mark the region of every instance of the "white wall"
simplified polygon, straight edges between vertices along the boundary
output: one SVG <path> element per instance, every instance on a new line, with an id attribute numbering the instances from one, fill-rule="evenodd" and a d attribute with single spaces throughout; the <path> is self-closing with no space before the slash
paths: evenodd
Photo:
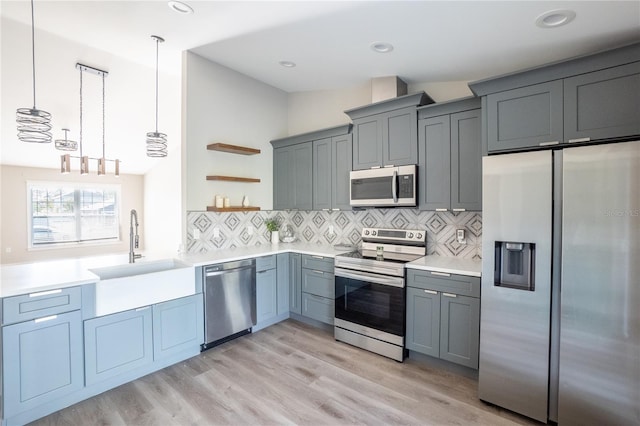
<path id="1" fill-rule="evenodd" d="M 272 149 L 269 140 L 287 136 L 287 96 L 285 92 L 187 51 L 184 57 L 185 65 L 183 72 L 183 120 L 186 156 L 186 210 L 192 211 L 203 210 L 212 205 L 215 194 L 223 194 L 229 197 L 232 205 L 240 205 L 243 195 L 248 195 L 251 204 L 269 211 L 272 207 Z M 260 155 L 246 156 L 220 152 L 208 151 L 206 145 L 219 142 L 261 149 Z M 227 175 L 262 179 L 260 183 L 246 183 L 206 181 L 206 175 Z"/>
<path id="2" fill-rule="evenodd" d="M 0 248 L 0 263 L 32 262 L 45 260 L 128 252 L 129 248 L 129 211 L 134 208 L 138 211 L 140 217 L 144 217 L 145 210 L 141 202 L 143 198 L 143 177 L 139 175 L 128 175 L 124 174 L 117 178 L 112 175 L 102 176 L 91 175 L 78 179 L 77 173 L 62 175 L 58 170 L 52 169 L 2 165 L 0 169 L 0 186 L 2 197 L 2 209 L 0 213 L 0 226 L 2 230 L 2 238 Z M 106 184 L 121 184 L 120 221 L 120 241 L 116 243 L 78 245 L 70 247 L 28 249 L 28 220 L 27 181 L 76 182 Z M 140 248 L 144 250 L 147 241 L 144 223 L 141 223 L 140 236 Z"/>

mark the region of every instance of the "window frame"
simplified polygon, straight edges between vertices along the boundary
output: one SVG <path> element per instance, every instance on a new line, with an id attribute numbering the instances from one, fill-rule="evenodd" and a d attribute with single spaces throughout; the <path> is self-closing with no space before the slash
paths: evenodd
<path id="1" fill-rule="evenodd" d="M 27 236 L 27 250 L 42 250 L 79 247 L 83 246 L 106 245 L 118 244 L 122 242 L 121 233 L 122 199 L 122 185 L 113 183 L 102 183 L 51 181 L 27 181 L 26 196 L 27 210 L 28 214 L 26 226 Z M 63 188 L 61 187 L 73 188 L 74 194 L 87 189 L 108 190 L 115 192 L 116 206 L 114 210 L 116 214 L 116 225 L 117 233 L 116 237 L 86 240 L 62 241 L 38 244 L 33 244 L 33 209 L 32 190 L 39 187 L 54 188 Z M 76 225 L 77 235 L 81 235 L 81 197 L 74 195 L 74 212 L 76 220 Z"/>

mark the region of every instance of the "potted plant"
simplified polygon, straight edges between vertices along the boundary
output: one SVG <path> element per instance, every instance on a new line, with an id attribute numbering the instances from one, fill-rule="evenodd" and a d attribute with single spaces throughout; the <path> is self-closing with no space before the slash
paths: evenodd
<path id="1" fill-rule="evenodd" d="M 271 243 L 276 245 L 279 241 L 279 224 L 277 219 L 275 218 L 270 218 L 265 220 L 265 224 L 267 228 L 268 231 L 271 232 Z"/>

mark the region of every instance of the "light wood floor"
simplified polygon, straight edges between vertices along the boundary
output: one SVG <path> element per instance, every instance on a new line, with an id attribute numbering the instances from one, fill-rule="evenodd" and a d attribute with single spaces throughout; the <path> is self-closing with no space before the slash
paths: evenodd
<path id="1" fill-rule="evenodd" d="M 526 419 L 477 400 L 477 384 L 475 380 L 426 366 L 410 359 L 400 363 L 336 341 L 331 334 L 290 319 L 283 322 L 209 350 L 195 357 L 99 395 L 37 421 L 35 425 L 241 425 L 274 425 L 279 424 L 326 425 L 360 424 L 375 425 L 400 424 L 441 425 L 498 425 L 535 424 Z"/>

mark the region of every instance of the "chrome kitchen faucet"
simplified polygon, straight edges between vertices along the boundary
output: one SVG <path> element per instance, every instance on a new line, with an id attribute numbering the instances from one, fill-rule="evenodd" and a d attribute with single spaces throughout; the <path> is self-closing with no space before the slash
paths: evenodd
<path id="1" fill-rule="evenodd" d="M 129 232 L 130 241 L 129 259 L 129 263 L 134 263 L 136 259 L 143 257 L 141 254 L 136 254 L 134 250 L 139 248 L 139 241 L 138 228 L 139 224 L 136 210 L 132 209 L 130 213 L 130 234 Z M 133 226 L 135 222 L 135 236 Z"/>

